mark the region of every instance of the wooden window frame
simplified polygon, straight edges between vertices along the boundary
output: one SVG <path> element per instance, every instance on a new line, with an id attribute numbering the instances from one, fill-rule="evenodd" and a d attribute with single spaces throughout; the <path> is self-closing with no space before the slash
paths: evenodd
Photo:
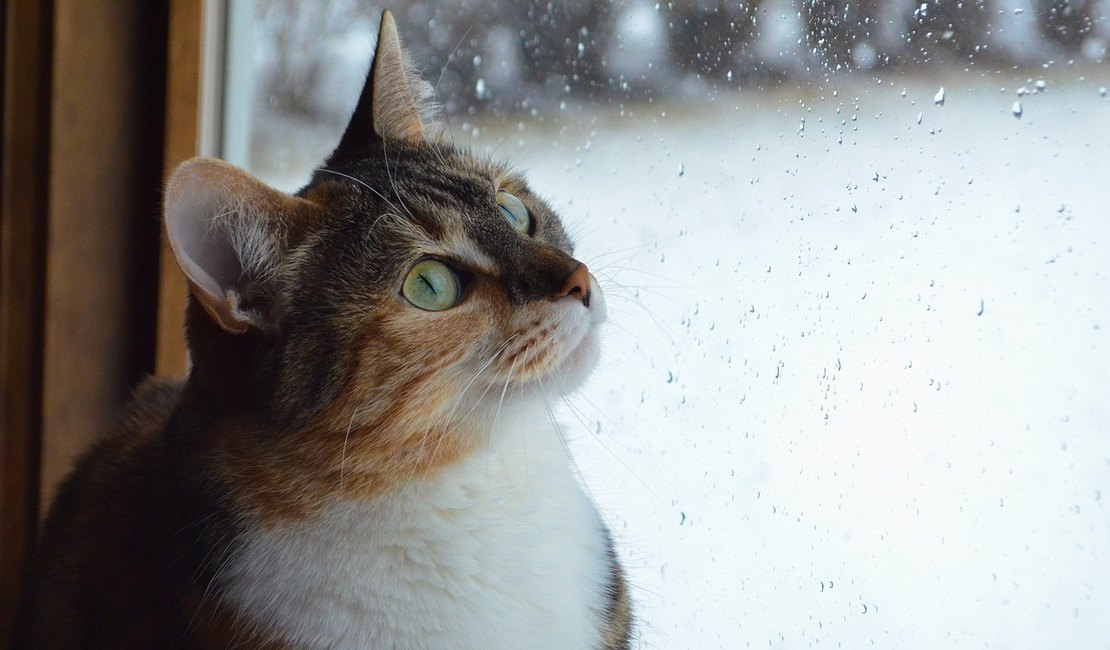
<path id="1" fill-rule="evenodd" d="M 184 376 L 187 364 L 182 332 L 186 285 L 161 238 L 161 201 L 164 173 L 201 151 L 215 153 L 211 128 L 201 116 L 219 117 L 211 90 L 218 87 L 219 56 L 206 55 L 206 48 L 222 49 L 223 0 L 8 0 L 0 5 L 4 134 L 0 151 L 0 437 L 0 646 L 9 640 L 27 560 L 53 492 L 81 453 L 112 424 L 135 384 L 149 373 Z"/>

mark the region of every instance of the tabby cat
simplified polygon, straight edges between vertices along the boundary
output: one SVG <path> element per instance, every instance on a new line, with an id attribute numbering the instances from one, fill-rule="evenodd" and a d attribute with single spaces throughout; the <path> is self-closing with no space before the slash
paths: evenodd
<path id="1" fill-rule="evenodd" d="M 580 486 L 550 414 L 548 399 L 577 387 L 594 364 L 605 307 L 597 282 L 577 259 L 557 214 L 506 166 L 470 155 L 435 136 L 425 110 L 428 88 L 409 68 L 390 14 L 385 13 L 369 77 L 341 142 L 302 191 L 285 195 L 225 162 L 202 158 L 185 162 L 170 177 L 165 198 L 165 232 L 192 291 L 186 319 L 192 370 L 183 382 L 151 380 L 139 388 L 119 429 L 86 453 L 60 490 L 49 514 L 17 626 L 16 646 L 23 648 L 628 648 L 632 618 L 628 591 L 605 524 Z"/>

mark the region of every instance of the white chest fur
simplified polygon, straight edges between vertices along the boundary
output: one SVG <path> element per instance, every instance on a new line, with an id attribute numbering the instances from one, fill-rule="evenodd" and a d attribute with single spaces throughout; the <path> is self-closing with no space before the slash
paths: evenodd
<path id="1" fill-rule="evenodd" d="M 491 447 L 375 503 L 336 502 L 315 519 L 251 534 L 221 577 L 224 593 L 239 615 L 249 619 L 260 630 L 273 631 L 297 648 L 598 648 L 609 571 L 603 522 L 576 480 L 556 432 L 549 426 L 529 431 L 520 426 L 497 434 Z"/>

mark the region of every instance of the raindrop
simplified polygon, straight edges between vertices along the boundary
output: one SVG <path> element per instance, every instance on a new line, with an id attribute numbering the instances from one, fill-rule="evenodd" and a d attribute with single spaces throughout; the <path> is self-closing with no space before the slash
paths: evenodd
<path id="1" fill-rule="evenodd" d="M 1099 94 L 1102 98 L 1107 96 L 1107 87 L 1104 86 L 1099 88 Z"/>
<path id="2" fill-rule="evenodd" d="M 680 177 L 684 176 L 685 172 L 685 168 L 683 163 L 679 163 L 678 168 L 678 174 Z"/>
<path id="3" fill-rule="evenodd" d="M 483 78 L 479 78 L 476 82 L 475 89 L 476 94 L 478 98 L 484 98 L 486 93 L 486 83 Z"/>
<path id="4" fill-rule="evenodd" d="M 977 316 L 981 316 L 984 314 L 985 308 L 985 303 L 983 299 L 980 299 L 979 310 L 978 308 Z"/>
<path id="5" fill-rule="evenodd" d="M 1039 80 L 1035 83 L 1035 87 L 1037 91 L 1043 92 L 1046 88 L 1046 82 L 1043 80 Z"/>
<path id="6" fill-rule="evenodd" d="M 1023 114 L 1023 108 L 1021 102 L 1015 101 L 1012 105 L 1011 110 L 1013 114 L 1016 118 L 1021 118 Z"/>
<path id="7" fill-rule="evenodd" d="M 945 101 L 945 90 L 942 85 L 934 96 L 933 100 L 935 105 L 939 106 L 943 106 Z"/>
<path id="8" fill-rule="evenodd" d="M 919 111 L 916 122 L 920 125 L 922 123 L 923 119 L 923 113 Z"/>

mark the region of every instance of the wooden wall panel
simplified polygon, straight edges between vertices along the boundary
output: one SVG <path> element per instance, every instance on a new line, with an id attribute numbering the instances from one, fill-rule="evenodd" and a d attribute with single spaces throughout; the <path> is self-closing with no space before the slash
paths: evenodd
<path id="1" fill-rule="evenodd" d="M 44 356 L 42 498 L 45 505 L 79 453 L 111 425 L 132 386 L 153 368 L 158 256 L 165 85 L 166 4 L 144 0 L 89 2 L 85 0 L 55 0 L 49 195 Z"/>
<path id="2" fill-rule="evenodd" d="M 204 3 L 200 0 L 171 0 L 166 102 L 167 106 L 165 138 L 165 171 L 167 175 L 181 162 L 197 155 L 199 140 L 203 21 Z M 168 244 L 163 238 L 161 249 L 157 335 L 156 374 L 170 376 L 184 376 L 187 368 L 187 356 L 184 335 L 184 315 L 188 292 L 184 276 L 178 268 Z"/>
<path id="3" fill-rule="evenodd" d="M 11 622 L 21 586 L 23 567 L 37 530 L 41 420 L 43 296 L 50 114 L 52 3 L 41 0 L 9 0 L 0 7 L 3 18 L 3 134 L 0 158 L 0 353 L 0 382 L 3 388 L 0 410 L 0 646 L 10 637 Z"/>
<path id="4" fill-rule="evenodd" d="M 3 21 L 3 118 L 0 250 L 0 379 L 3 388 L 0 427 L 0 646 L 8 636 L 26 557 L 34 541 L 40 516 L 76 457 L 112 424 L 133 386 L 154 369 L 160 261 L 160 211 L 166 130 L 167 33 L 171 0 L 6 0 L 0 4 Z"/>

